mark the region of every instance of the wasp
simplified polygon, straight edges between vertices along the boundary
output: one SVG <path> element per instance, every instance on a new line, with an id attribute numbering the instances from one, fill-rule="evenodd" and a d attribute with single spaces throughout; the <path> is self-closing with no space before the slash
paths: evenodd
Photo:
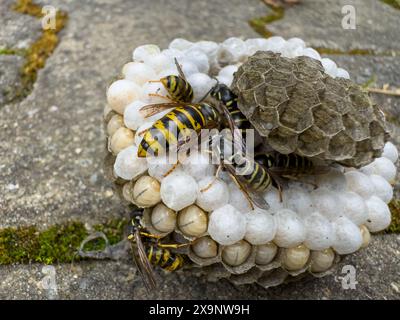
<path id="1" fill-rule="evenodd" d="M 309 158 L 298 155 L 293 153 L 289 154 L 281 154 L 277 152 L 263 153 L 265 152 L 259 152 L 254 157 L 255 161 L 262 165 L 269 170 L 274 173 L 287 178 L 292 179 L 299 176 L 310 175 L 316 175 L 328 173 L 330 169 L 328 166 L 321 165 L 317 165 Z"/>
<path id="2" fill-rule="evenodd" d="M 141 109 L 141 112 L 145 112 L 145 116 L 148 117 L 157 113 L 164 109 L 168 109 L 174 106 L 174 109 L 155 122 L 152 127 L 145 132 L 138 149 L 138 157 L 146 157 L 148 153 L 153 156 L 157 156 L 167 150 L 170 145 L 179 146 L 186 142 L 190 137 L 193 132 L 200 134 L 201 130 L 214 128 L 218 126 L 220 119 L 220 115 L 216 108 L 209 104 L 203 102 L 196 104 L 174 103 L 155 104 L 146 106 Z"/>
<path id="3" fill-rule="evenodd" d="M 152 266 L 158 266 L 167 271 L 174 271 L 183 267 L 185 260 L 182 254 L 172 252 L 170 249 L 177 249 L 191 244 L 191 242 L 183 244 L 179 243 L 168 244 L 160 243 L 160 236 L 152 234 L 146 231 L 142 225 L 141 220 L 143 216 L 143 209 L 136 209 L 131 214 L 132 218 L 127 239 L 130 240 L 132 247 L 133 258 L 138 270 L 142 277 L 146 287 L 149 290 L 156 288 L 156 283 L 153 268 Z"/>
<path id="4" fill-rule="evenodd" d="M 193 99 L 193 91 L 192 87 L 187 80 L 176 58 L 174 59 L 178 72 L 179 76 L 173 75 L 169 75 L 158 80 L 152 80 L 148 82 L 161 82 L 163 86 L 164 86 L 168 93 L 167 97 L 157 94 L 150 94 L 150 96 L 156 96 L 166 98 L 171 101 L 176 102 L 191 103 Z"/>
<path id="5" fill-rule="evenodd" d="M 209 93 L 219 101 L 218 107 L 205 102 L 195 103 L 185 103 L 178 101 L 171 103 L 154 104 L 142 107 L 141 111 L 145 117 L 149 117 L 165 109 L 175 108 L 153 124 L 151 128 L 146 131 L 138 148 L 138 157 L 145 157 L 149 154 L 153 156 L 157 156 L 167 151 L 172 145 L 177 147 L 178 152 L 180 146 L 186 144 L 192 133 L 195 132 L 198 136 L 202 129 L 210 129 L 219 127 L 222 123 L 229 128 L 234 135 L 234 142 L 235 146 L 239 146 L 239 150 L 244 150 L 243 137 L 240 130 L 250 128 L 250 123 L 239 110 L 237 106 L 237 97 L 232 93 L 228 87 L 217 82 L 217 85 L 212 88 L 201 101 L 203 101 Z M 225 167 L 230 173 L 231 176 L 249 200 L 253 208 L 253 202 L 263 208 L 268 208 L 268 205 L 262 197 L 254 194 L 266 190 L 271 183 L 271 177 L 267 170 L 254 161 L 250 164 L 242 154 L 240 163 L 231 164 Z M 180 86 L 182 92 L 178 92 L 177 86 L 173 87 L 165 85 L 170 97 L 177 96 L 181 98 L 188 95 L 184 94 L 193 91 L 186 88 L 191 85 L 185 80 L 183 73 L 175 59 L 180 75 L 185 86 Z M 246 173 L 240 178 L 235 177 L 237 169 L 245 169 Z M 166 173 L 169 174 L 176 166 L 175 164 L 172 169 Z M 244 163 L 244 168 L 238 168 Z"/>
<path id="6" fill-rule="evenodd" d="M 240 110 L 237 105 L 237 96 L 231 91 L 227 85 L 218 83 L 218 80 L 217 83 L 211 90 L 210 93 L 211 97 L 215 98 L 216 100 L 225 105 L 236 127 L 243 130 L 251 128 L 250 122 L 244 115 Z"/>

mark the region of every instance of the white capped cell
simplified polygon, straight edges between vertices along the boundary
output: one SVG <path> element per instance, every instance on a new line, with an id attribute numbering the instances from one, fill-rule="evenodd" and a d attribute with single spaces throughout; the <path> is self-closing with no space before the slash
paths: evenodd
<path id="1" fill-rule="evenodd" d="M 215 84 L 215 80 L 210 78 L 207 74 L 201 73 L 195 73 L 190 75 L 187 79 L 193 88 L 194 98 L 197 102 L 198 101 L 206 95 L 209 91 Z"/>
<path id="2" fill-rule="evenodd" d="M 304 243 L 309 249 L 314 250 L 323 250 L 329 248 L 333 244 L 334 238 L 334 231 L 331 222 L 326 218 L 317 212 L 313 212 L 308 215 L 304 217 L 303 221 L 306 229 L 306 238 Z"/>
<path id="3" fill-rule="evenodd" d="M 277 229 L 274 241 L 279 247 L 289 248 L 297 246 L 303 242 L 306 238 L 306 229 L 302 221 L 298 215 L 294 211 L 287 209 L 281 209 L 276 213 L 277 225 Z"/>
<path id="4" fill-rule="evenodd" d="M 382 152 L 382 157 L 388 158 L 390 160 L 394 163 L 396 163 L 398 159 L 399 154 L 398 153 L 397 147 L 391 142 L 387 142 L 384 147 L 383 154 Z"/>
<path id="5" fill-rule="evenodd" d="M 335 251 L 340 254 L 348 254 L 352 253 L 356 251 L 362 246 L 363 240 L 359 227 L 352 222 L 346 217 L 341 217 L 334 221 L 333 225 L 335 236 L 335 240 L 332 246 Z"/>
<path id="6" fill-rule="evenodd" d="M 227 184 L 223 181 L 213 176 L 205 177 L 198 182 L 198 196 L 196 202 L 197 205 L 204 210 L 209 212 L 219 208 L 227 204 L 229 200 L 229 190 Z"/>
<path id="7" fill-rule="evenodd" d="M 123 73 L 125 79 L 130 80 L 141 86 L 145 83 L 150 80 L 155 80 L 156 78 L 156 72 L 149 66 L 143 63 L 139 62 L 130 62 L 125 65 L 124 65 L 122 73 Z"/>
<path id="8" fill-rule="evenodd" d="M 191 150 L 190 155 L 183 160 L 182 159 L 182 164 L 183 170 L 189 174 L 197 180 L 200 180 L 208 176 L 213 176 L 215 172 L 215 165 L 212 164 L 209 154 L 203 153 L 196 150 Z"/>
<path id="9" fill-rule="evenodd" d="M 257 208 L 254 210 L 246 213 L 247 223 L 247 227 L 245 237 L 244 239 L 250 243 L 250 244 L 257 245 L 265 244 L 273 240 L 275 236 L 277 228 L 277 224 L 276 219 L 270 212 Z"/>
<path id="10" fill-rule="evenodd" d="M 175 38 L 177 39 L 172 40 L 170 44 L 169 43 L 169 48 L 181 51 L 188 49 L 193 45 L 193 42 L 189 41 L 185 39 L 179 38 Z"/>
<path id="11" fill-rule="evenodd" d="M 385 229 L 390 225 L 391 219 L 391 214 L 389 209 L 386 203 L 379 198 L 374 196 L 369 199 L 365 202 L 368 208 L 368 218 L 366 224 L 367 228 L 372 232 L 377 232 L 381 231 Z"/>
<path id="12" fill-rule="evenodd" d="M 332 221 L 341 216 L 343 216 L 343 207 L 339 197 L 340 193 L 336 192 L 323 188 L 318 188 L 311 193 L 311 197 L 313 202 L 313 208 L 328 219 Z"/>
<path id="13" fill-rule="evenodd" d="M 370 177 L 371 180 L 374 185 L 375 189 L 375 195 L 377 196 L 386 203 L 389 203 L 393 197 L 393 188 L 388 181 L 381 176 L 372 174 Z"/>
<path id="14" fill-rule="evenodd" d="M 364 224 L 368 217 L 368 209 L 366 205 L 365 199 L 358 194 L 354 192 L 345 191 L 339 195 L 343 206 L 343 212 L 347 218 L 357 225 Z"/>
<path id="15" fill-rule="evenodd" d="M 148 58 L 150 56 L 154 56 L 160 53 L 160 49 L 157 45 L 151 44 L 147 44 L 138 47 L 134 50 L 132 55 L 133 61 L 138 62 L 144 62 L 146 58 Z"/>
<path id="16" fill-rule="evenodd" d="M 231 205 L 228 204 L 224 206 L 217 209 L 211 213 L 209 217 L 208 232 L 212 239 L 213 239 L 220 244 L 225 245 L 230 245 L 235 243 L 244 238 L 246 231 L 246 220 L 245 215 L 237 210 Z"/>
<path id="17" fill-rule="evenodd" d="M 337 66 L 335 62 L 328 58 L 322 58 L 321 60 L 321 64 L 322 64 L 324 68 L 326 73 L 332 77 L 335 78 L 337 75 Z"/>
<path id="18" fill-rule="evenodd" d="M 140 86 L 138 86 L 135 82 L 128 80 L 122 79 L 124 80 L 117 80 L 111 84 L 107 91 L 107 101 L 110 107 L 116 112 L 123 115 L 125 107 L 135 100 L 141 99 L 142 95 L 142 91 Z"/>
<path id="19" fill-rule="evenodd" d="M 147 162 L 145 158 L 137 158 L 137 151 L 138 151 L 137 147 L 133 145 L 126 148 L 119 152 L 115 161 L 114 166 L 114 172 L 120 177 L 126 180 L 130 180 L 134 179 L 145 172 L 147 169 Z"/>
<path id="20" fill-rule="evenodd" d="M 345 173 L 345 175 L 347 183 L 347 190 L 355 192 L 362 196 L 365 200 L 369 198 L 373 195 L 375 190 L 373 184 L 371 180 L 368 176 L 361 172 L 357 171 L 350 171 Z"/>
<path id="21" fill-rule="evenodd" d="M 197 197 L 198 187 L 197 183 L 192 176 L 183 173 L 172 173 L 161 181 L 161 198 L 165 205 L 173 210 L 178 211 L 190 205 L 195 203 Z"/>

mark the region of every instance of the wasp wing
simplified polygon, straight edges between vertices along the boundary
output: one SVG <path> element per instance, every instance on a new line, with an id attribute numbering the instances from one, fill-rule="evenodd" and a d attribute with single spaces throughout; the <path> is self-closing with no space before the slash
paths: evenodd
<path id="1" fill-rule="evenodd" d="M 174 108 L 181 106 L 183 106 L 186 104 L 174 102 L 172 103 L 167 103 L 151 104 L 144 106 L 139 110 L 143 117 L 147 118 L 152 116 L 160 112 L 165 111 L 169 109 Z"/>
<path id="2" fill-rule="evenodd" d="M 183 71 L 180 64 L 179 64 L 177 59 L 176 58 L 175 56 L 174 61 L 178 72 L 180 77 L 184 79 L 186 81 L 187 81 Z"/>
<path id="3" fill-rule="evenodd" d="M 267 210 L 271 207 L 269 205 L 266 201 L 259 193 L 255 191 L 250 188 L 245 186 L 240 177 L 236 175 L 236 171 L 233 165 L 227 163 L 223 165 L 228 171 L 231 177 L 238 186 L 240 190 L 241 190 L 252 205 L 252 206 L 256 206 L 262 209 Z"/>
<path id="4" fill-rule="evenodd" d="M 131 241 L 133 255 L 133 259 L 140 274 L 148 291 L 154 290 L 157 287 L 153 269 L 147 257 L 139 232 L 135 232 L 135 237 L 136 249 L 134 244 Z"/>

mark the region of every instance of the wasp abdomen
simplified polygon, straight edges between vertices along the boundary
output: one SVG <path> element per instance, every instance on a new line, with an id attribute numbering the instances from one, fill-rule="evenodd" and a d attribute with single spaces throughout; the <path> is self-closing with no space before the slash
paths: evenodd
<path id="1" fill-rule="evenodd" d="M 179 254 L 173 253 L 169 250 L 164 248 L 159 248 L 156 246 L 151 245 L 146 249 L 149 262 L 153 265 L 158 266 L 167 271 L 174 271 L 179 269 L 183 267 L 184 260 L 183 256 Z"/>

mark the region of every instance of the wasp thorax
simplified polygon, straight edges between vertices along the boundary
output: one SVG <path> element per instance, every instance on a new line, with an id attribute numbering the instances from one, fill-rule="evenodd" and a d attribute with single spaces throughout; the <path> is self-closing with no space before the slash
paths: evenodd
<path id="1" fill-rule="evenodd" d="M 191 248 L 192 248 L 193 252 L 199 257 L 205 259 L 215 257 L 218 253 L 218 244 L 208 236 L 206 236 L 200 238 L 196 240 L 195 241 Z"/>
<path id="2" fill-rule="evenodd" d="M 176 212 L 171 209 L 167 207 L 164 204 L 160 203 L 158 205 L 154 207 L 151 213 L 151 223 L 153 227 L 157 230 L 161 232 L 171 232 L 175 229 L 176 223 Z"/>
<path id="3" fill-rule="evenodd" d="M 327 271 L 332 265 L 334 261 L 335 255 L 334 251 L 330 248 L 320 251 L 313 251 L 311 254 L 311 261 L 310 268 L 311 272 L 317 273 Z"/>
<path id="4" fill-rule="evenodd" d="M 282 258 L 281 256 L 283 266 L 288 270 L 292 271 L 302 269 L 306 264 L 307 263 L 310 256 L 310 250 L 303 244 L 293 248 L 284 249 L 282 253 Z"/>
<path id="5" fill-rule="evenodd" d="M 140 207 L 150 207 L 155 205 L 161 201 L 160 190 L 160 183 L 156 179 L 149 176 L 141 176 L 136 182 L 133 189 L 132 196 L 132 201 Z"/>
<path id="6" fill-rule="evenodd" d="M 242 264 L 247 260 L 250 255 L 251 251 L 251 246 L 248 242 L 244 240 L 240 240 L 239 242 L 223 247 L 222 252 L 222 258 L 223 262 L 230 266 L 238 266 Z"/>
<path id="7" fill-rule="evenodd" d="M 270 243 L 259 245 L 256 248 L 256 255 L 255 260 L 256 264 L 261 265 L 266 265 L 270 263 L 275 257 L 277 253 L 278 249 L 278 248 L 275 243 L 270 242 Z"/>
<path id="8" fill-rule="evenodd" d="M 178 222 L 177 222 L 179 230 L 183 233 L 188 236 L 200 236 L 204 234 L 207 230 L 208 222 L 208 218 L 207 213 L 195 205 L 191 205 L 178 213 Z"/>

